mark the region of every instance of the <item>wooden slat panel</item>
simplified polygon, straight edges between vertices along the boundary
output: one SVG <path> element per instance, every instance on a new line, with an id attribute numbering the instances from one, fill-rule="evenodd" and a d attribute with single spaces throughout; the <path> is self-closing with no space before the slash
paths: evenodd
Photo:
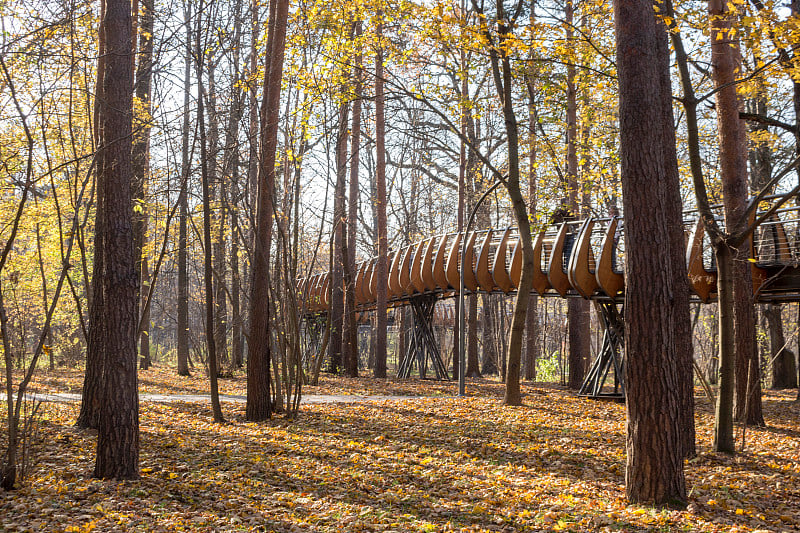
<path id="1" fill-rule="evenodd" d="M 495 283 L 504 293 L 509 293 L 515 288 L 506 268 L 507 248 L 507 243 L 512 229 L 509 226 L 505 231 L 497 247 L 492 267 L 492 276 Z"/>
<path id="2" fill-rule="evenodd" d="M 567 223 L 562 223 L 551 252 L 548 268 L 548 279 L 552 287 L 563 297 L 564 297 L 571 286 L 564 268 L 564 261 L 563 254 L 565 242 L 567 234 Z"/>
<path id="3" fill-rule="evenodd" d="M 519 237 L 518 237 L 513 248 L 512 257 L 509 272 L 509 276 L 515 288 L 519 287 L 521 277 L 523 261 L 523 254 L 521 241 Z"/>
<path id="4" fill-rule="evenodd" d="M 439 238 L 433 237 L 429 242 L 425 249 L 421 267 L 421 277 L 427 291 L 432 291 L 436 290 L 436 282 L 434 278 L 433 269 L 434 252 L 436 248 Z"/>
<path id="5" fill-rule="evenodd" d="M 544 296 L 546 291 L 552 288 L 546 273 L 542 268 L 541 259 L 542 261 L 543 245 L 545 237 L 545 232 L 543 229 L 538 235 L 534 244 L 534 255 L 533 282 L 533 287 L 539 295 Z"/>
<path id="6" fill-rule="evenodd" d="M 324 309 L 329 309 L 331 304 L 330 291 L 331 289 L 330 284 L 331 278 L 330 271 L 324 274 L 320 300 L 321 300 L 321 307 Z"/>
<path id="7" fill-rule="evenodd" d="M 400 275 L 401 265 L 404 249 L 399 249 L 394 252 L 393 260 L 390 265 L 389 274 L 389 299 L 399 298 L 403 292 L 402 285 L 400 281 Z"/>
<path id="8" fill-rule="evenodd" d="M 372 258 L 369 262 L 365 276 L 366 283 L 365 292 L 368 297 L 368 301 L 372 303 L 376 302 L 377 296 L 377 279 L 376 272 L 377 258 Z"/>
<path id="9" fill-rule="evenodd" d="M 701 219 L 698 220 L 690 235 L 687 252 L 687 270 L 691 288 L 698 296 L 702 302 L 707 303 L 710 301 L 712 292 L 716 292 L 716 282 L 717 276 L 716 272 L 710 272 L 706 270 L 703 264 L 703 240 L 704 226 Z"/>
<path id="10" fill-rule="evenodd" d="M 411 280 L 411 261 L 414 251 L 414 245 L 410 245 L 405 248 L 402 260 L 400 264 L 400 268 L 399 275 L 400 285 L 402 289 L 401 296 L 413 294 L 414 290 Z"/>
<path id="11" fill-rule="evenodd" d="M 307 292 L 304 296 L 305 309 L 311 312 L 315 311 L 316 304 L 315 300 L 317 291 L 317 286 L 318 275 L 313 275 L 309 277 L 309 282 Z"/>
<path id="12" fill-rule="evenodd" d="M 468 236 L 465 250 L 463 274 L 464 278 L 464 284 L 467 290 L 474 291 L 478 291 L 478 282 L 473 268 L 474 256 L 474 249 L 476 237 L 476 233 L 473 232 Z"/>
<path id="13" fill-rule="evenodd" d="M 368 300 L 364 293 L 365 277 L 365 270 L 367 266 L 367 262 L 362 262 L 357 265 L 357 272 L 355 282 L 355 291 L 356 305 L 362 305 Z"/>
<path id="14" fill-rule="evenodd" d="M 600 288 L 609 296 L 613 298 L 624 288 L 624 275 L 613 270 L 613 260 L 616 253 L 616 245 L 615 240 L 618 220 L 615 216 L 609 223 L 602 245 L 602 249 L 595 273 L 596 279 Z"/>
<path id="15" fill-rule="evenodd" d="M 433 265 L 433 277 L 439 289 L 443 290 L 447 290 L 449 287 L 446 270 L 447 248 L 451 235 L 449 234 L 443 236 L 439 241 Z"/>
<path id="16" fill-rule="evenodd" d="M 567 273 L 571 286 L 582 296 L 588 299 L 598 288 L 598 284 L 593 270 L 590 270 L 590 262 L 593 252 L 591 248 L 591 236 L 593 227 L 595 223 L 593 219 L 586 219 L 576 239 L 574 247 L 571 254 Z"/>
<path id="17" fill-rule="evenodd" d="M 414 253 L 411 262 L 411 282 L 414 289 L 423 294 L 426 290 L 424 281 L 422 278 L 422 267 L 424 260 L 426 244 L 426 241 L 420 241 L 414 248 Z"/>
<path id="18" fill-rule="evenodd" d="M 491 241 L 493 234 L 493 230 L 490 229 L 483 240 L 475 267 L 475 273 L 481 289 L 487 292 L 491 292 L 495 290 L 494 280 L 489 269 Z"/>
<path id="19" fill-rule="evenodd" d="M 461 249 L 461 244 L 463 236 L 463 233 L 457 233 L 452 241 L 447 257 L 446 268 L 446 275 L 448 284 L 451 289 L 459 290 L 460 286 L 460 276 L 458 267 Z"/>

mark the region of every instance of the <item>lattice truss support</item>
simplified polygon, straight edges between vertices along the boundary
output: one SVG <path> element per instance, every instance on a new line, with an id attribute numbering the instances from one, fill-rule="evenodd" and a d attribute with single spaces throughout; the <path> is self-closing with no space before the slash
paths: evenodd
<path id="1" fill-rule="evenodd" d="M 443 361 L 433 328 L 433 320 L 434 310 L 437 300 L 437 296 L 433 294 L 426 294 L 410 297 L 410 305 L 413 311 L 413 326 L 411 338 L 407 345 L 407 351 L 403 356 L 398 371 L 398 378 L 409 378 L 414 365 L 416 364 L 420 377 L 426 378 L 429 362 L 435 373 L 438 380 L 449 380 L 449 376 Z"/>
<path id="2" fill-rule="evenodd" d="M 595 301 L 596 308 L 602 320 L 604 328 L 603 343 L 599 354 L 588 373 L 579 391 L 579 395 L 590 398 L 600 398 L 625 399 L 624 370 L 624 360 L 622 355 L 624 348 L 624 325 L 622 312 L 614 301 Z M 613 391 L 604 391 L 603 388 L 610 374 L 613 376 Z"/>
<path id="3" fill-rule="evenodd" d="M 318 314 L 306 315 L 302 322 L 304 335 L 300 337 L 305 340 L 302 353 L 304 370 L 308 373 L 318 365 L 315 364 L 317 357 L 325 357 L 326 353 L 320 353 L 321 344 L 323 343 L 327 325 L 327 314 L 319 313 Z"/>

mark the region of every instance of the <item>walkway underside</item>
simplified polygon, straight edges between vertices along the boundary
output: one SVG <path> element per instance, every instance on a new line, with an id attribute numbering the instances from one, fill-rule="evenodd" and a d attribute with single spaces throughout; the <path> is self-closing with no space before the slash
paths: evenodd
<path id="1" fill-rule="evenodd" d="M 414 330 L 408 353 L 401 360 L 400 376 L 407 376 L 414 364 L 423 376 L 430 364 L 438 379 L 448 379 L 432 330 L 433 311 L 436 300 L 456 296 L 463 278 L 465 293 L 516 293 L 522 271 L 522 250 L 516 228 L 510 228 L 438 235 L 388 253 L 389 276 L 386 284 L 389 306 L 411 305 L 414 310 Z M 534 238 L 533 290 L 542 297 L 583 298 L 597 301 L 605 328 L 603 347 L 580 393 L 593 397 L 605 396 L 603 386 L 612 373 L 615 396 L 624 394 L 622 375 L 622 315 L 617 306 L 624 300 L 624 221 L 617 217 L 565 222 L 548 226 Z M 756 301 L 800 301 L 800 226 L 798 222 L 798 206 L 778 211 L 756 229 L 751 245 L 751 264 Z M 694 216 L 686 219 L 688 276 L 694 297 L 705 304 L 716 300 L 716 267 L 701 220 Z M 325 272 L 297 280 L 304 317 L 326 314 L 330 305 L 330 272 Z M 355 291 L 359 311 L 374 310 L 377 292 L 376 257 L 357 264 Z"/>

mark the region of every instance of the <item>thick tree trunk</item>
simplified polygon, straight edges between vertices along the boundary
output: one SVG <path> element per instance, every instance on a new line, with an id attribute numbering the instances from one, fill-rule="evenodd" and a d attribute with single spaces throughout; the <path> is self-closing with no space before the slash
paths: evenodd
<path id="1" fill-rule="evenodd" d="M 101 280 L 104 271 L 105 227 L 104 221 L 105 203 L 105 180 L 100 179 L 100 169 L 104 167 L 105 152 L 99 149 L 102 143 L 101 124 L 101 105 L 105 101 L 104 90 L 104 81 L 106 66 L 106 1 L 100 1 L 100 19 L 98 35 L 98 61 L 95 91 L 93 124 L 94 128 L 93 137 L 96 153 L 97 184 L 96 189 L 93 269 L 91 284 L 88 291 L 89 323 L 87 339 L 87 353 L 80 412 L 75 425 L 82 428 L 98 428 L 101 404 L 100 396 L 103 356 L 102 338 L 104 321 L 104 292 Z"/>
<path id="2" fill-rule="evenodd" d="M 246 418 L 250 421 L 262 421 L 270 417 L 272 411 L 270 370 L 271 360 L 271 346 L 269 302 L 270 295 L 269 290 L 270 274 L 269 263 L 273 215 L 273 197 L 281 83 L 283 68 L 288 12 L 288 0 L 271 0 L 270 5 L 270 16 L 268 40 L 269 75 L 265 77 L 261 116 L 261 151 L 259 155 L 257 217 L 251 287 L 250 331 L 248 349 Z"/>
<path id="3" fill-rule="evenodd" d="M 376 192 L 375 205 L 377 213 L 377 223 L 378 257 L 376 265 L 377 284 L 375 362 L 375 377 L 384 379 L 387 375 L 387 318 L 388 248 L 386 206 L 387 201 L 386 184 L 384 86 L 382 35 L 382 20 L 383 12 L 379 9 L 376 15 L 378 21 L 376 27 L 376 36 L 378 43 L 375 60 L 375 67 L 376 161 Z"/>
<path id="4" fill-rule="evenodd" d="M 104 182 L 104 199 L 101 215 L 103 219 L 103 237 L 101 241 L 103 270 L 95 286 L 102 285 L 103 299 L 102 319 L 104 323 L 99 336 L 102 364 L 97 452 L 94 475 L 101 478 L 136 479 L 139 473 L 139 419 L 136 368 L 136 352 L 138 277 L 135 267 L 132 197 L 131 138 L 133 102 L 131 3 L 123 0 L 106 0 L 103 26 L 106 34 L 107 56 L 103 78 L 103 101 L 100 106 L 102 166 L 98 168 L 98 182 Z"/>
<path id="5" fill-rule="evenodd" d="M 746 216 L 748 192 L 747 167 L 747 136 L 745 123 L 739 117 L 740 100 L 737 94 L 735 82 L 738 75 L 740 61 L 738 39 L 731 38 L 736 16 L 722 0 L 710 0 L 708 4 L 710 17 L 712 60 L 712 73 L 715 85 L 718 89 L 716 96 L 720 167 L 720 177 L 722 182 L 726 229 L 730 235 L 740 235 L 748 223 Z M 753 288 L 749 258 L 752 239 L 747 239 L 734 250 L 730 258 L 732 262 L 735 348 L 736 357 L 735 370 L 736 379 L 734 416 L 738 420 L 746 420 L 748 424 L 764 425 L 761 409 L 760 375 L 755 340 L 755 325 Z"/>
<path id="6" fill-rule="evenodd" d="M 669 84 L 669 52 L 665 27 L 657 21 L 651 3 L 638 0 L 616 0 L 614 4 L 617 45 L 616 55 L 619 75 L 621 152 L 624 209 L 626 216 L 626 281 L 625 324 L 627 415 L 626 495 L 631 502 L 683 505 L 686 499 L 683 461 L 686 449 L 682 389 L 684 367 L 679 350 L 685 341 L 678 337 L 689 329 L 688 286 L 675 281 L 687 271 L 672 272 L 679 264 L 675 258 L 684 255 L 684 245 L 677 246 L 672 234 L 674 228 L 682 228 L 681 211 L 670 201 L 679 186 Z"/>

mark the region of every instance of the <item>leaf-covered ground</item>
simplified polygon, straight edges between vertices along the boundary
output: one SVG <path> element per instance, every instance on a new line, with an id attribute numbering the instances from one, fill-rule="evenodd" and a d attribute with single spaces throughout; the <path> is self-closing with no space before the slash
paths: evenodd
<path id="1" fill-rule="evenodd" d="M 303 394 L 369 395 L 420 396 L 452 396 L 458 391 L 454 382 L 446 382 L 414 379 L 404 380 L 363 378 L 345 379 L 322 373 L 317 386 L 303 386 Z M 153 394 L 209 394 L 209 380 L 203 371 L 192 372 L 190 377 L 178 376 L 174 368 L 153 365 L 149 370 L 138 370 L 139 387 L 140 393 Z M 36 373 L 28 391 L 37 392 L 65 392 L 80 393 L 83 382 L 83 371 L 75 369 Z M 219 379 L 219 393 L 229 395 L 246 395 L 246 376 L 242 371 Z M 468 392 L 471 396 L 502 395 L 503 384 L 495 380 L 485 379 L 472 380 Z M 16 373 L 14 382 L 18 384 L 23 375 Z"/>
<path id="2" fill-rule="evenodd" d="M 436 397 L 374 403 L 345 403 L 305 405 L 298 420 L 290 423 L 280 418 L 264 424 L 245 423 L 242 404 L 224 403 L 228 425 L 214 425 L 207 404 L 141 404 L 141 480 L 121 483 L 91 479 L 96 435 L 71 427 L 78 410 L 74 404 L 49 404 L 39 425 L 38 464 L 21 490 L 0 494 L 0 529 L 11 531 L 159 531 L 557 531 L 797 531 L 800 523 L 800 405 L 793 402 L 795 391 L 766 394 L 765 405 L 766 429 L 747 429 L 745 452 L 733 458 L 711 453 L 711 407 L 700 397 L 697 421 L 699 454 L 686 467 L 691 506 L 684 512 L 627 505 L 624 496 L 624 405 L 583 400 L 555 387 L 525 387 L 525 407 L 501 407 L 501 386 L 482 379 L 469 388 L 487 397 L 452 398 L 454 384 L 360 380 L 352 390 L 360 393 L 440 394 Z M 327 378 L 317 393 L 347 390 L 350 380 Z M 154 386 L 151 392 L 204 392 L 179 388 L 174 380 Z"/>

